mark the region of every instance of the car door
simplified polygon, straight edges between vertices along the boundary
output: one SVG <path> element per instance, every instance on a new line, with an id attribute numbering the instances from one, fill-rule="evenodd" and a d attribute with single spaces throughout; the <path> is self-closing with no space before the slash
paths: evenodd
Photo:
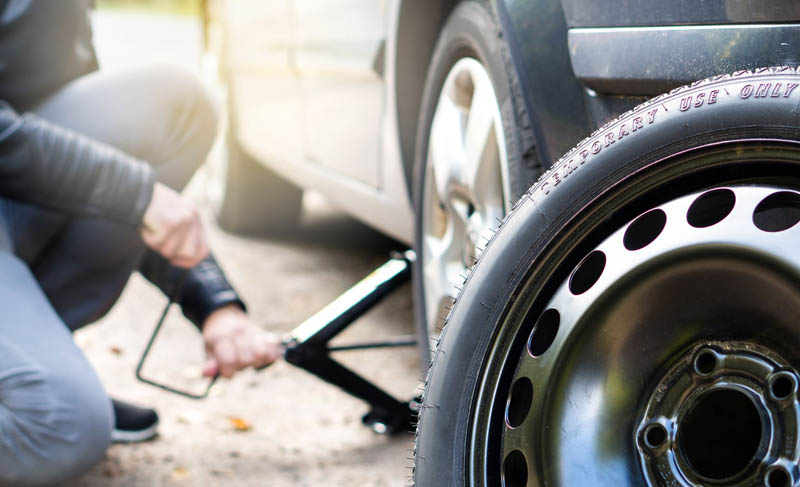
<path id="1" fill-rule="evenodd" d="M 302 132 L 305 155 L 307 159 L 374 187 L 380 187 L 380 143 L 383 91 L 382 66 L 389 11 L 388 0 L 294 0 L 297 35 L 297 46 L 295 65 L 300 84 L 302 104 Z"/>
<path id="2" fill-rule="evenodd" d="M 296 164 L 303 159 L 300 101 L 300 90 L 293 64 L 297 39 L 293 14 L 293 0 L 236 0 L 222 3 L 225 29 L 222 70 L 227 81 L 230 113 L 232 128 L 247 152 L 261 162 L 276 165 Z"/>

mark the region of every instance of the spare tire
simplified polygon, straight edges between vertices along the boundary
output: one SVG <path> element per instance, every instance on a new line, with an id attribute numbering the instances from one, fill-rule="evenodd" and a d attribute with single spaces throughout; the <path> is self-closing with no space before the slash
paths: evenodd
<path id="1" fill-rule="evenodd" d="M 448 318 L 427 378 L 417 436 L 414 477 L 417 485 L 567 486 L 588 485 L 795 485 L 800 447 L 796 413 L 800 355 L 800 199 L 800 126 L 798 119 L 800 77 L 795 68 L 777 67 L 718 76 L 660 95 L 602 127 L 565 155 L 517 203 L 472 269 Z M 736 442 L 723 441 L 730 430 Z"/>

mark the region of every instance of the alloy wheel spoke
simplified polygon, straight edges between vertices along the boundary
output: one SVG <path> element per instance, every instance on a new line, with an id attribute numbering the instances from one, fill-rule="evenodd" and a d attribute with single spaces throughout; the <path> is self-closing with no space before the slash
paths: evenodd
<path id="1" fill-rule="evenodd" d="M 462 183 L 471 190 L 475 189 L 476 185 L 481 177 L 491 177 L 490 171 L 486 171 L 484 165 L 496 152 L 496 139 L 491 136 L 496 127 L 496 103 L 488 77 L 477 76 L 475 82 L 476 86 L 472 98 L 464 134 L 464 153 L 462 179 Z"/>
<path id="2" fill-rule="evenodd" d="M 470 217 L 473 212 L 471 208 L 470 203 L 465 201 L 461 199 L 453 198 L 451 201 L 451 212 L 453 216 L 455 216 L 461 226 L 468 229 L 470 222 Z"/>
<path id="3" fill-rule="evenodd" d="M 432 236 L 426 236 L 424 240 L 425 254 L 425 264 L 423 270 L 424 277 L 426 284 L 426 310 L 428 322 L 432 324 L 438 322 L 440 318 L 439 314 L 444 300 L 455 295 L 456 290 L 453 283 L 454 268 L 460 267 L 460 259 L 455 255 L 456 246 L 453 241 L 454 232 L 450 229 L 442 240 Z"/>
<path id="4" fill-rule="evenodd" d="M 446 97 L 442 97 L 432 124 L 429 153 L 433 170 L 434 181 L 437 193 L 442 201 L 447 202 L 450 186 L 459 179 L 459 173 L 464 157 L 464 150 L 461 137 L 462 117 L 457 107 Z"/>

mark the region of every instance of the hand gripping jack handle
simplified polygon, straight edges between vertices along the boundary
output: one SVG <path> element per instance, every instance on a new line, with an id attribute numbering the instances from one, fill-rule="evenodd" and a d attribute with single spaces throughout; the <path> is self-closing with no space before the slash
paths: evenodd
<path id="1" fill-rule="evenodd" d="M 284 357 L 287 362 L 308 372 L 340 388 L 347 393 L 366 402 L 371 408 L 362 419 L 363 423 L 380 433 L 393 433 L 411 430 L 416 419 L 419 405 L 418 398 L 403 403 L 379 387 L 335 360 L 331 356 L 331 352 L 380 348 L 413 346 L 419 343 L 416 336 L 404 336 L 363 343 L 337 346 L 330 346 L 329 342 L 409 278 L 411 264 L 415 258 L 414 252 L 410 250 L 401 253 L 394 253 L 391 259 L 290 332 L 285 343 Z M 143 365 L 160 330 L 169 309 L 175 300 L 172 296 L 159 320 L 137 365 L 136 376 L 140 381 L 192 399 L 204 399 L 217 378 L 211 380 L 203 393 L 199 394 L 183 391 L 142 376 Z"/>

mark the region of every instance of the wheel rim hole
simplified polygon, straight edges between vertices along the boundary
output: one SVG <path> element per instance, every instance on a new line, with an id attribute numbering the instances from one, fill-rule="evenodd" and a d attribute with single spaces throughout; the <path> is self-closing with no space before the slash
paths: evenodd
<path id="1" fill-rule="evenodd" d="M 473 203 L 471 202 L 469 202 L 467 206 L 467 208 L 466 213 L 468 217 L 470 217 L 475 213 L 476 209 Z"/>
<path id="2" fill-rule="evenodd" d="M 761 201 L 754 210 L 753 221 L 757 228 L 766 232 L 780 232 L 788 229 L 796 225 L 800 220 L 800 194 L 788 191 L 783 191 L 772 194 Z"/>
<path id="3" fill-rule="evenodd" d="M 545 311 L 539 318 L 533 329 L 528 341 L 528 350 L 530 355 L 535 358 L 543 355 L 550 347 L 556 338 L 560 322 L 560 313 L 555 309 L 552 308 Z"/>
<path id="4" fill-rule="evenodd" d="M 708 479 L 721 480 L 729 478 L 739 473 L 752 464 L 761 444 L 763 429 L 762 419 L 753 401 L 742 392 L 731 389 L 718 389 L 702 395 L 693 407 L 680 422 L 678 428 L 678 441 L 680 450 L 683 456 L 696 473 Z"/>
<path id="5" fill-rule="evenodd" d="M 770 384 L 770 392 L 773 398 L 777 400 L 783 400 L 789 398 L 793 393 L 795 389 L 795 381 L 792 376 L 786 373 L 783 373 L 776 375 Z"/>
<path id="6" fill-rule="evenodd" d="M 735 193 L 729 189 L 724 188 L 709 191 L 699 196 L 691 205 L 687 214 L 687 220 L 690 225 L 696 228 L 704 228 L 709 227 L 718 223 L 725 219 L 733 209 L 735 204 Z"/>
<path id="7" fill-rule="evenodd" d="M 647 447 L 652 449 L 656 449 L 662 446 L 667 441 L 667 433 L 666 428 L 662 425 L 657 423 L 648 426 L 644 433 L 644 440 Z"/>
<path id="8" fill-rule="evenodd" d="M 660 235 L 664 228 L 666 223 L 666 214 L 663 210 L 655 209 L 641 215 L 629 225 L 624 235 L 623 242 L 626 249 L 632 251 L 642 249 L 651 243 Z"/>
<path id="9" fill-rule="evenodd" d="M 787 472 L 782 468 L 775 468 L 768 471 L 766 476 L 765 483 L 766 487 L 788 487 L 790 484 L 790 478 Z"/>
<path id="10" fill-rule="evenodd" d="M 716 367 L 717 363 L 717 358 L 715 353 L 711 351 L 707 350 L 697 355 L 695 359 L 694 367 L 696 372 L 700 375 L 707 375 L 713 372 Z"/>
<path id="11" fill-rule="evenodd" d="M 575 295 L 579 295 L 584 293 L 590 289 L 597 281 L 601 276 L 606 264 L 606 256 L 602 251 L 596 250 L 585 257 L 577 267 L 570 278 L 569 285 L 570 291 Z"/>
<path id="12" fill-rule="evenodd" d="M 520 450 L 513 450 L 506 458 L 503 464 L 502 481 L 503 487 L 525 487 L 527 483 L 528 474 L 526 458 Z"/>
<path id="13" fill-rule="evenodd" d="M 522 377 L 515 382 L 511 390 L 507 404 L 506 411 L 506 419 L 507 425 L 511 428 L 515 428 L 521 425 L 526 418 L 531 406 L 533 395 L 533 389 L 531 381 L 527 377 Z"/>

